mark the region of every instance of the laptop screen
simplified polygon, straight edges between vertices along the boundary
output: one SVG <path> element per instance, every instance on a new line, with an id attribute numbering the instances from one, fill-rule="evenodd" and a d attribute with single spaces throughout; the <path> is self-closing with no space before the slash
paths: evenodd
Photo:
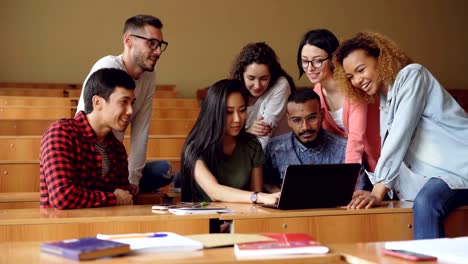
<path id="1" fill-rule="evenodd" d="M 333 208 L 347 205 L 351 200 L 360 170 L 361 164 L 325 164 L 303 165 L 289 165 L 286 170 L 281 190 L 281 195 L 277 207 L 279 209 L 300 209 L 323 208 Z"/>

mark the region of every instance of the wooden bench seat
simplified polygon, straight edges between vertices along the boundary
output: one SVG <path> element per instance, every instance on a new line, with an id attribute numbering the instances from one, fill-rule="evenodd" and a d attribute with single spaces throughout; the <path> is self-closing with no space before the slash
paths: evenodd
<path id="1" fill-rule="evenodd" d="M 9 161 L 5 161 L 1 160 L 0 163 L 0 193 L 11 192 L 39 192 L 39 160 L 31 160 Z"/>
<path id="2" fill-rule="evenodd" d="M 199 104 L 197 100 L 196 99 L 182 98 L 165 98 L 163 99 L 155 97 L 153 100 L 153 109 L 156 108 L 199 108 Z"/>
<path id="3" fill-rule="evenodd" d="M 156 136 L 159 135 L 187 135 L 193 127 L 195 123 L 196 119 L 172 118 L 167 119 L 155 119 L 151 120 L 150 126 L 148 134 Z M 131 124 L 126 131 L 126 135 L 129 136 L 131 135 Z M 1 120 L 0 123 L 1 125 Z"/>
<path id="4" fill-rule="evenodd" d="M 49 126 L 58 119 L 11 119 L 7 120 L 0 120 L 0 136 L 14 136 L 43 135 L 48 126 Z M 195 122 L 195 119 L 153 119 L 151 122 L 149 132 L 150 135 L 187 135 L 192 128 Z M 130 126 L 126 131 L 126 135 L 130 135 Z"/>
<path id="5" fill-rule="evenodd" d="M 4 95 L 7 96 L 41 96 L 64 97 L 79 97 L 81 93 L 82 83 L 14 83 L 2 82 L 4 83 L 0 83 L 0 96 Z M 156 85 L 155 97 L 164 98 L 174 98 L 177 96 L 177 92 L 175 90 L 176 85 L 168 84 L 163 84 L 159 85 Z"/>
<path id="6" fill-rule="evenodd" d="M 39 192 L 14 192 L 6 193 L 2 192 L 4 193 L 0 193 L 0 209 L 12 209 L 35 208 L 39 208 L 39 202 L 40 196 Z M 176 203 L 180 201 L 180 193 L 176 192 L 168 192 L 163 190 L 163 191 L 155 193 L 141 193 L 134 198 L 134 205 L 151 205 L 172 203 Z"/>
<path id="7" fill-rule="evenodd" d="M 76 107 L 44 106 L 7 106 L 9 107 L 0 106 L 0 120 L 27 119 L 52 119 L 69 118 L 74 116 L 76 112 Z M 152 119 L 194 119 L 198 118 L 199 108 L 153 108 Z"/>
<path id="8" fill-rule="evenodd" d="M 8 209 L 31 208 L 38 208 L 40 196 L 39 191 L 32 192 L 0 192 L 0 209 Z M 137 195 L 134 199 L 134 205 L 152 204 L 175 203 L 180 202 L 180 192 L 173 192 L 168 189 L 170 188 L 162 188 L 160 192 L 150 193 L 141 193 Z"/>
<path id="9" fill-rule="evenodd" d="M 0 96 L 0 107 L 19 106 L 27 106 L 31 107 L 42 106 L 70 107 L 77 104 L 76 98 L 70 99 L 72 98 L 56 97 L 50 97 L 20 96 Z"/>
<path id="10" fill-rule="evenodd" d="M 177 92 L 172 90 L 156 90 L 154 96 L 156 98 L 176 98 L 177 96 Z M 82 90 L 74 89 L 68 89 L 63 91 L 65 97 L 80 97 L 81 91 Z"/>
<path id="11" fill-rule="evenodd" d="M 50 126 L 57 119 L 12 119 L 10 120 L 0 120 L 0 127 L 2 128 L 0 131 L 0 136 L 15 136 L 36 135 L 43 135 L 49 125 Z"/>
<path id="12" fill-rule="evenodd" d="M 189 119 L 155 119 L 151 120 L 151 123 L 149 131 L 149 135 L 187 135 L 193 127 L 195 123 L 195 119 Z"/>
<path id="13" fill-rule="evenodd" d="M 55 97 L 66 97 L 66 93 L 64 89 L 60 89 L 40 88 L 30 88 L 20 87 L 22 88 L 14 87 L 4 87 L 0 88 L 0 96 L 34 96 Z"/>
<path id="14" fill-rule="evenodd" d="M 26 160 L 6 161 L 2 160 L 0 163 L 0 192 L 32 192 L 39 191 L 39 160 Z M 153 158 L 148 158 L 148 161 L 163 160 L 168 160 L 173 166 L 175 172 L 179 171 L 181 166 L 180 157 L 166 158 L 162 157 L 157 159 Z"/>
<path id="15" fill-rule="evenodd" d="M 0 136 L 0 159 L 1 161 L 24 160 L 39 160 L 40 143 L 41 143 L 42 136 Z M 150 135 L 148 139 L 147 156 L 153 158 L 167 157 L 172 158 L 176 158 L 180 157 L 181 150 L 186 138 L 186 135 Z M 129 154 L 130 151 L 130 141 L 128 137 L 124 137 L 124 144 Z"/>
<path id="16" fill-rule="evenodd" d="M 22 88 L 37 88 L 56 89 L 81 89 L 82 85 L 81 83 L 51 83 L 23 82 L 0 82 L 0 89 L 3 88 L 9 87 Z"/>
<path id="17" fill-rule="evenodd" d="M 160 108 L 154 109 L 153 107 L 152 118 L 153 119 L 196 119 L 198 116 L 200 110 L 197 108 Z"/>
<path id="18" fill-rule="evenodd" d="M 79 98 L 79 93 L 78 96 L 72 97 L 57 97 L 35 96 L 0 96 L 0 107 L 13 106 L 63 106 L 61 107 L 70 106 L 77 106 Z M 187 98 L 163 98 L 154 97 L 153 102 L 153 108 L 200 108 L 197 99 Z"/>
<path id="19" fill-rule="evenodd" d="M 148 135 L 147 155 L 148 159 L 153 158 L 165 157 L 174 158 L 180 158 L 181 152 L 186 139 L 186 135 L 167 135 L 163 136 L 155 135 Z M 124 144 L 127 150 L 127 153 L 130 153 L 130 144 L 129 139 L 127 136 L 124 140 Z"/>
<path id="20" fill-rule="evenodd" d="M 0 109 L 0 120 L 26 119 L 58 119 L 62 118 L 71 117 L 74 115 L 75 111 L 73 111 L 71 107 L 49 106 L 36 106 L 32 107 L 28 106 L 10 106 L 6 107 L 2 106 Z"/>

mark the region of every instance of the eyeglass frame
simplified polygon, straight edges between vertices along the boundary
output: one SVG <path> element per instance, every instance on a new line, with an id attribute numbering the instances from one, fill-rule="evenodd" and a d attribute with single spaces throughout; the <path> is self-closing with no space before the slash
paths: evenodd
<path id="1" fill-rule="evenodd" d="M 295 127 L 299 128 L 303 126 L 304 122 L 308 122 L 306 123 L 310 125 L 315 125 L 319 123 L 321 119 L 321 114 L 319 113 L 314 113 L 309 115 L 304 118 L 298 117 L 293 117 L 289 118 L 289 120 Z M 298 123 L 299 121 L 300 119 L 300 123 Z"/>
<path id="2" fill-rule="evenodd" d="M 164 41 L 160 41 L 157 39 L 152 38 L 148 38 L 141 36 L 133 34 L 130 34 L 130 36 L 146 40 L 148 44 L 148 46 L 151 50 L 155 50 L 159 47 L 161 50 L 161 52 L 164 52 L 166 49 L 168 45 L 168 42 Z M 151 44 L 155 42 L 157 43 L 155 44 Z"/>
<path id="3" fill-rule="evenodd" d="M 323 62 L 331 58 L 330 57 L 330 56 L 325 57 L 327 58 L 321 59 L 307 60 L 301 59 L 301 65 L 303 69 L 308 69 L 310 66 L 311 65 L 315 68 L 320 68 L 323 64 Z M 303 63 L 307 62 L 307 66 L 304 67 L 305 64 Z"/>

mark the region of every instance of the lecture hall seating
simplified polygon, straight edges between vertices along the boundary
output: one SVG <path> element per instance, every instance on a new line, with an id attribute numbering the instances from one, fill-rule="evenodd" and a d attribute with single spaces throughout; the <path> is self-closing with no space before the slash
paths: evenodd
<path id="1" fill-rule="evenodd" d="M 0 152 L 0 208 L 25 208 L 38 206 L 39 193 L 39 149 L 41 137 L 48 126 L 59 118 L 70 117 L 75 114 L 81 85 L 77 84 L 53 84 L 49 85 L 29 83 L 22 84 L 0 83 L 0 144 L 0 148 L 4 151 Z M 199 110 L 197 99 L 176 98 L 175 85 L 158 85 L 156 93 L 157 95 L 153 101 L 153 115 L 149 133 L 148 160 L 166 159 L 173 163 L 176 171 L 180 170 L 180 153 L 186 136 L 192 127 Z M 141 194 L 136 202 L 140 204 L 151 204 L 173 198 L 177 199 L 177 193 L 157 194 Z M 130 151 L 129 128 L 124 141 L 126 148 Z"/>

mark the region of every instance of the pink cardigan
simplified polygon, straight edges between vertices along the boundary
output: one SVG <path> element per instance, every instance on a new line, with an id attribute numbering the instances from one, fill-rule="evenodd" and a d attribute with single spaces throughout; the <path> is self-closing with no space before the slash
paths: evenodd
<path id="1" fill-rule="evenodd" d="M 358 102 L 345 98 L 343 106 L 343 114 L 342 118 L 346 131 L 340 129 L 329 112 L 329 108 L 322 91 L 321 83 L 317 83 L 314 87 L 314 91 L 319 95 L 321 104 L 324 114 L 324 118 L 321 124 L 323 128 L 348 139 L 345 162 L 348 163 L 362 163 L 364 158 L 368 166 L 367 170 L 374 171 L 378 160 L 380 156 L 381 143 L 380 138 L 380 126 L 379 99 L 377 96 L 374 103 Z"/>

